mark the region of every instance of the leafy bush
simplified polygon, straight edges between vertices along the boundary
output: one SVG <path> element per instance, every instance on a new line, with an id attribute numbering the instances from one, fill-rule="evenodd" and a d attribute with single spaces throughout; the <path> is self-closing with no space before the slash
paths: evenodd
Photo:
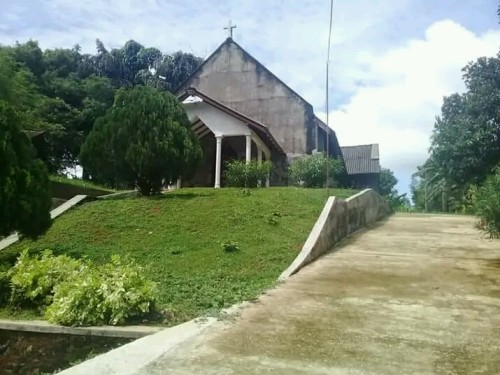
<path id="1" fill-rule="evenodd" d="M 9 265 L 4 263 L 0 263 L 0 306 L 7 302 L 8 298 L 9 297 L 11 292 L 9 275 L 8 270 L 9 272 Z"/>
<path id="2" fill-rule="evenodd" d="M 37 306 L 41 306 L 50 304 L 54 291 L 56 285 L 69 278 L 83 267 L 83 262 L 64 255 L 57 256 L 53 256 L 50 250 L 45 251 L 41 255 L 30 256 L 26 249 L 20 255 L 16 263 L 8 273 L 11 285 L 11 301 L 14 303 L 31 303 Z"/>
<path id="3" fill-rule="evenodd" d="M 153 312 L 156 299 L 156 284 L 145 277 L 146 273 L 141 266 L 130 260 L 124 261 L 115 255 L 109 263 L 96 268 L 86 267 L 73 277 L 56 286 L 52 304 L 46 310 L 46 318 L 53 323 L 76 326 L 109 324 L 114 325 L 122 324 L 131 318 L 140 318 Z"/>
<path id="4" fill-rule="evenodd" d="M 249 197 L 251 194 L 251 190 L 248 188 L 243 188 L 241 194 L 242 192 L 242 196 L 247 197 Z"/>
<path id="5" fill-rule="evenodd" d="M 227 242 L 222 243 L 222 248 L 224 252 L 235 252 L 240 250 L 239 245 L 237 242 L 229 241 L 225 241 Z"/>
<path id="6" fill-rule="evenodd" d="M 327 180 L 327 167 L 329 172 L 330 186 L 337 186 L 339 179 L 344 170 L 341 161 L 338 159 L 328 157 L 323 152 L 311 155 L 304 155 L 293 160 L 289 168 L 289 174 L 290 178 L 295 184 L 307 187 L 325 187 Z"/>
<path id="7" fill-rule="evenodd" d="M 6 273 L 0 268 L 0 292 L 11 290 L 11 303 L 30 303 L 38 307 L 46 308 L 45 315 L 48 320 L 54 323 L 76 326 L 82 325 L 123 324 L 130 318 L 141 318 L 153 312 L 156 299 L 156 284 L 145 277 L 146 273 L 141 267 L 131 260 L 123 261 L 118 257 L 114 256 L 110 263 L 96 266 L 86 261 L 73 259 L 65 255 L 55 256 L 48 249 L 40 255 L 31 256 L 26 249 L 21 253 L 16 264 Z"/>
<path id="8" fill-rule="evenodd" d="M 495 238 L 500 238 L 500 166 L 495 169 L 493 174 L 488 177 L 482 186 L 476 189 L 472 189 L 470 193 L 476 214 L 480 219 L 479 228 L 489 233 L 490 237 Z"/>
<path id="9" fill-rule="evenodd" d="M 247 163 L 245 161 L 233 160 L 226 163 L 226 168 L 224 172 L 224 176 L 226 180 L 226 185 L 230 187 L 238 187 L 253 188 L 258 186 L 259 181 L 264 184 L 271 170 L 271 162 L 264 162 L 260 165 L 255 160 Z"/>

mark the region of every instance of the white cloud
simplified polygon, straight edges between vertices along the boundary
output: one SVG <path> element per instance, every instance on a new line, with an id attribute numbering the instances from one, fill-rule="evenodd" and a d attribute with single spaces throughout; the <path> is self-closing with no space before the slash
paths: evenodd
<path id="1" fill-rule="evenodd" d="M 330 113 L 330 123 L 336 131 L 341 145 L 380 143 L 381 164 L 395 171 L 400 180 L 399 191 L 407 191 L 411 174 L 428 156 L 429 139 L 432 132 L 435 116 L 439 115 L 443 96 L 465 90 L 461 70 L 468 62 L 483 56 L 495 56 L 500 46 L 500 31 L 490 31 L 480 35 L 476 35 L 457 23 L 448 20 L 433 23 L 427 28 L 424 38 L 411 40 L 401 47 L 385 51 L 379 54 L 363 53 L 354 63 L 368 67 L 363 76 L 367 83 L 359 86 L 348 102 Z"/>

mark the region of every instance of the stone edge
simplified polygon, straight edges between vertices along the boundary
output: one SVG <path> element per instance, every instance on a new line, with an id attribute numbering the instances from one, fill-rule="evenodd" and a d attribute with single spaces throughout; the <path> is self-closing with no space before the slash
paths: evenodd
<path id="1" fill-rule="evenodd" d="M 216 318 L 210 317 L 208 318 L 198 318 L 170 328 L 162 330 L 154 334 L 140 338 L 134 341 L 129 343 L 62 371 L 57 374 L 63 375 L 111 374 L 118 374 L 123 375 L 136 373 L 159 358 L 177 347 L 184 342 L 196 336 L 216 322 Z"/>
<path id="2" fill-rule="evenodd" d="M 133 326 L 115 327 L 111 326 L 93 327 L 69 327 L 56 325 L 43 321 L 33 320 L 35 321 L 17 321 L 4 319 L 0 319 L 0 330 L 5 330 L 21 332 L 43 333 L 54 334 L 62 334 L 87 336 L 115 337 L 137 339 L 151 334 L 156 333 L 162 329 L 161 327 L 149 326 Z"/>
<path id="3" fill-rule="evenodd" d="M 58 374 L 67 375 L 110 374 L 133 374 L 147 366 L 166 353 L 174 349 L 187 340 L 193 338 L 209 327 L 216 323 L 219 319 L 215 317 L 200 317 L 189 321 L 163 330 L 129 343 L 62 371 Z M 247 308 L 251 303 L 247 301 L 233 305 L 220 312 L 221 317 L 236 317 L 240 312 L 240 310 Z"/>
<path id="4" fill-rule="evenodd" d="M 334 196 L 329 197 L 319 217 L 309 235 L 301 251 L 287 269 L 279 276 L 278 281 L 282 282 L 297 272 L 302 268 L 327 252 L 335 245 L 345 238 L 357 231 L 364 228 L 389 215 L 391 210 L 387 201 L 371 189 L 367 189 L 350 197 L 345 200 Z"/>

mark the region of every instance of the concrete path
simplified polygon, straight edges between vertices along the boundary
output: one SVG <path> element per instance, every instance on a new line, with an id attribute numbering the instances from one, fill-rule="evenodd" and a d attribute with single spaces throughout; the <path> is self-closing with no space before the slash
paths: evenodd
<path id="1" fill-rule="evenodd" d="M 137 374 L 468 374 L 500 374 L 500 241 L 485 240 L 473 227 L 474 219 L 457 216 L 396 215 L 377 228 L 354 236 L 337 249 L 304 269 L 241 313 L 235 321 L 227 320 L 216 323 L 196 337 L 186 341 L 140 370 Z"/>

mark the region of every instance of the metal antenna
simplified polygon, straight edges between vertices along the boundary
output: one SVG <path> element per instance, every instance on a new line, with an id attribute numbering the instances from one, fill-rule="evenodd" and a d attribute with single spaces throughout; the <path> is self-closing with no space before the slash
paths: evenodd
<path id="1" fill-rule="evenodd" d="M 326 158 L 327 156 L 326 171 L 326 184 L 327 192 L 329 191 L 329 187 L 330 183 L 329 178 L 329 164 L 330 152 L 329 137 L 330 133 L 329 120 L 329 67 L 330 57 L 331 35 L 332 29 L 333 7 L 333 0 L 331 0 L 330 5 L 330 20 L 329 25 L 328 46 L 327 50 L 326 73 L 326 119 L 327 129 L 326 140 L 327 144 L 326 147 L 327 153 Z"/>

